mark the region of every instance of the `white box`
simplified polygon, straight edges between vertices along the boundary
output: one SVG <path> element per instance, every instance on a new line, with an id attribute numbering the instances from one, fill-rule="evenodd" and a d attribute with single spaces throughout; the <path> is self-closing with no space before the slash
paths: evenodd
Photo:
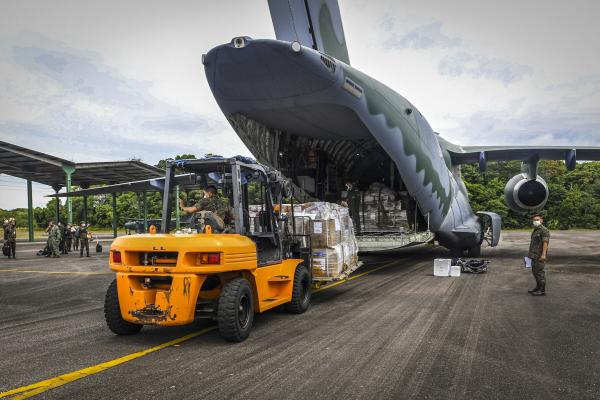
<path id="1" fill-rule="evenodd" d="M 461 267 L 458 265 L 451 265 L 450 270 L 450 276 L 453 277 L 460 277 L 461 273 Z"/>
<path id="2" fill-rule="evenodd" d="M 450 259 L 435 259 L 434 262 L 434 276 L 443 276 L 447 277 L 450 276 L 451 261 L 453 261 Z"/>

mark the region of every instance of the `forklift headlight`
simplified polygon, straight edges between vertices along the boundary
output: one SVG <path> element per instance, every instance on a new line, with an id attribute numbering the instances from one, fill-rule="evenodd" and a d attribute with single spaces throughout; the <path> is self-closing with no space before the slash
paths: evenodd
<path id="1" fill-rule="evenodd" d="M 221 262 L 220 257 L 221 253 L 200 253 L 198 259 L 199 259 L 199 263 L 203 265 L 210 264 L 220 264 Z"/>

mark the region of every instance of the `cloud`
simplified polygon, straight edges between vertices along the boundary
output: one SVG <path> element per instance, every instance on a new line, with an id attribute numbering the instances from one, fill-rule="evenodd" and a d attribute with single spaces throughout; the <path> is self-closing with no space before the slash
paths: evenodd
<path id="1" fill-rule="evenodd" d="M 218 123 L 190 114 L 184 114 L 180 115 L 175 115 L 165 116 L 159 119 L 149 119 L 144 121 L 140 124 L 143 128 L 154 131 L 167 131 L 186 132 L 203 131 L 207 132 L 214 131 L 215 129 L 214 125 Z"/>
<path id="2" fill-rule="evenodd" d="M 461 145 L 498 145 L 539 146 L 600 146 L 600 124 L 595 113 L 591 112 L 582 112 L 565 115 L 558 112 L 552 106 L 545 110 L 533 109 L 528 109 L 513 115 L 510 111 L 480 111 L 459 119 L 456 127 L 442 132 L 442 136 Z"/>
<path id="3" fill-rule="evenodd" d="M 124 77 L 116 70 L 106 65 L 99 54 L 75 49 L 71 49 L 60 43 L 47 40 L 40 41 L 35 42 L 42 42 L 45 46 L 29 46 L 16 44 L 11 46 L 12 58 L 15 66 L 19 66 L 32 74 L 44 77 L 60 85 L 67 94 L 79 94 L 92 101 L 108 105 L 117 105 L 121 107 L 140 110 L 151 110 L 156 106 L 155 101 L 148 93 L 151 84 Z M 27 36 L 22 39 L 28 40 Z"/>
<path id="4" fill-rule="evenodd" d="M 152 84 L 129 77 L 109 65 L 99 53 L 71 48 L 65 44 L 35 33 L 24 33 L 14 37 L 0 39 L 0 135 L 1 139 L 77 161 L 128 159 L 134 156 L 153 162 L 166 156 L 189 152 L 201 154 L 213 152 L 215 147 L 228 146 L 232 153 L 248 153 L 226 122 L 210 116 L 185 111 L 152 95 Z"/>
<path id="5" fill-rule="evenodd" d="M 443 48 L 452 48 L 460 46 L 463 41 L 459 38 L 453 38 L 442 33 L 442 22 L 435 22 L 430 24 L 421 26 L 405 34 L 392 33 L 390 37 L 384 41 L 383 46 L 387 49 L 420 49 Z M 388 18 L 384 18 L 382 28 L 387 31 L 392 31 L 394 26 L 393 19 Z"/>
<path id="6" fill-rule="evenodd" d="M 533 73 L 532 67 L 513 63 L 497 58 L 492 58 L 482 55 L 476 55 L 461 51 L 445 56 L 440 62 L 438 66 L 439 73 L 443 76 L 459 77 L 464 75 L 476 78 L 492 79 L 500 81 L 507 85 L 520 80 Z"/>

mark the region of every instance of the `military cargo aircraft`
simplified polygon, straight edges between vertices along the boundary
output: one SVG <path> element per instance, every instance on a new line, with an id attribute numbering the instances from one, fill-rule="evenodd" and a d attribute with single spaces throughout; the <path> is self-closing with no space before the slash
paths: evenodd
<path id="1" fill-rule="evenodd" d="M 600 148 L 564 147 L 517 147 L 495 146 L 463 147 L 449 143 L 433 130 L 425 118 L 413 104 L 389 87 L 351 66 L 337 0 L 267 0 L 277 40 L 240 36 L 210 50 L 202 59 L 209 85 L 218 104 L 234 129 L 259 162 L 277 169 L 290 178 L 308 199 L 338 201 L 345 180 L 351 179 L 364 188 L 373 182 L 380 182 L 413 198 L 440 244 L 452 250 L 477 256 L 486 234 L 492 247 L 500 240 L 501 217 L 491 212 L 473 212 L 460 171 L 461 164 L 477 162 L 483 172 L 489 161 L 518 160 L 523 161 L 523 171 L 507 183 L 505 192 L 507 205 L 516 212 L 526 213 L 542 209 L 548 200 L 548 186 L 537 172 L 539 160 L 565 160 L 566 169 L 573 170 L 578 160 L 600 160 Z"/>

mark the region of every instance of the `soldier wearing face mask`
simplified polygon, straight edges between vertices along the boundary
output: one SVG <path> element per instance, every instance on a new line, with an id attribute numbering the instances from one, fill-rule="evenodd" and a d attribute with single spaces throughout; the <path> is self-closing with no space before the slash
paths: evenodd
<path id="1" fill-rule="evenodd" d="M 546 277 L 545 276 L 545 264 L 547 260 L 547 254 L 550 237 L 550 231 L 543 225 L 544 221 L 543 217 L 540 215 L 534 215 L 533 220 L 534 230 L 532 234 L 528 257 L 532 260 L 532 270 L 536 283 L 536 288 L 529 290 L 529 293 L 534 296 L 545 296 Z"/>

